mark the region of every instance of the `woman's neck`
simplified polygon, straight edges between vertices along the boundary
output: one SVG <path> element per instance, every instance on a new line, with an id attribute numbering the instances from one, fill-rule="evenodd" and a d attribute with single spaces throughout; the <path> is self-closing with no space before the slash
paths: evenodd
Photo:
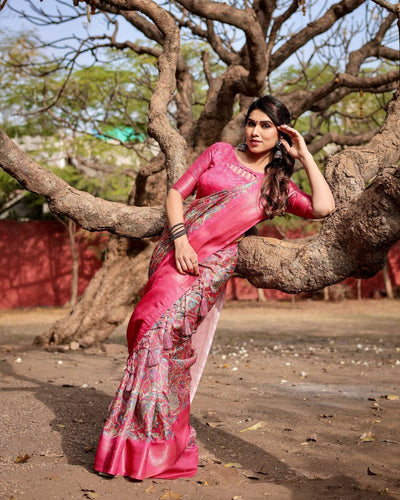
<path id="1" fill-rule="evenodd" d="M 241 163 L 253 170 L 259 172 L 263 173 L 267 165 L 272 161 L 273 157 L 273 152 L 271 151 L 265 152 L 267 153 L 257 154 L 252 153 L 249 151 L 244 152 L 242 151 L 236 151 L 236 154 Z"/>

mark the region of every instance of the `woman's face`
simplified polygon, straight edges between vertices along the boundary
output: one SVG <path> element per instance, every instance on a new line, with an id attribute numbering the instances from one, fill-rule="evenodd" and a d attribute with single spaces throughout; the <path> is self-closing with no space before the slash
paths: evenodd
<path id="1" fill-rule="evenodd" d="M 279 131 L 267 114 L 260 110 L 257 109 L 252 111 L 246 123 L 245 132 L 246 141 L 249 151 L 254 154 L 264 154 L 271 151 L 275 146 L 279 137 Z"/>

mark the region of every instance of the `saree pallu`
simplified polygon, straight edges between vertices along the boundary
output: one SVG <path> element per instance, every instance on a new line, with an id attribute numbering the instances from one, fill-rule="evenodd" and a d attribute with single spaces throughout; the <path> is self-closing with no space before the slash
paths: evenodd
<path id="1" fill-rule="evenodd" d="M 95 470 L 113 475 L 122 475 L 141 480 L 149 477 L 170 479 L 193 476 L 197 473 L 198 456 L 194 429 L 189 425 L 190 404 L 205 364 L 222 304 L 226 284 L 235 269 L 237 261 L 237 244 L 231 242 L 265 217 L 262 207 L 255 197 L 260 192 L 260 182 L 256 181 L 195 200 L 184 212 L 189 241 L 198 255 L 200 276 L 178 274 L 175 266 L 173 246 L 166 228 L 153 255 L 150 267 L 150 278 L 143 295 L 130 320 L 127 333 L 129 355 L 123 379 L 110 407 L 110 412 L 101 436 L 94 465 Z"/>

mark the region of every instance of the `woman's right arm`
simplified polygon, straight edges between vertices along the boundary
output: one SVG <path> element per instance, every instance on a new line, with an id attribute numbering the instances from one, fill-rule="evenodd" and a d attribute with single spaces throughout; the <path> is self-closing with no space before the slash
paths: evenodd
<path id="1" fill-rule="evenodd" d="M 183 210 L 183 201 L 194 192 L 197 187 L 198 181 L 201 176 L 210 166 L 213 160 L 214 152 L 226 147 L 225 143 L 216 143 L 208 148 L 202 153 L 185 173 L 174 185 L 169 191 L 165 205 L 168 224 L 170 229 L 177 224 L 184 223 Z M 187 235 L 185 234 L 175 239 L 174 238 L 175 252 L 175 259 L 178 272 L 182 274 L 189 273 L 198 275 L 199 271 L 197 254 L 190 244 Z"/>
<path id="2" fill-rule="evenodd" d="M 196 253 L 190 244 L 186 234 L 174 239 L 175 253 L 175 261 L 178 272 L 182 274 L 189 273 L 199 275 L 198 260 Z M 165 205 L 168 224 L 170 228 L 179 223 L 184 223 L 183 210 L 183 199 L 180 193 L 172 187 L 168 194 Z"/>

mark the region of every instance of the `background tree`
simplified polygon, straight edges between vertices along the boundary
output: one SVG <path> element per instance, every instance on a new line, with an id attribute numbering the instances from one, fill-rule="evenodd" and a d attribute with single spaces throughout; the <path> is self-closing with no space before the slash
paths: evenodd
<path id="1" fill-rule="evenodd" d="M 133 103 L 137 94 L 148 106 L 148 133 L 158 144 L 161 151 L 148 162 L 144 161 L 129 197 L 129 206 L 99 199 L 72 188 L 27 157 L 2 132 L 0 140 L 0 165 L 28 189 L 44 196 L 55 213 L 67 215 L 89 230 L 105 229 L 116 235 L 111 238 L 104 267 L 96 276 L 70 316 L 56 325 L 39 339 L 40 343 L 78 341 L 85 347 L 108 337 L 116 325 L 124 319 L 145 279 L 147 260 L 153 245 L 147 238 L 159 233 L 163 224 L 163 210 L 158 206 L 166 195 L 165 178 L 168 186 L 177 179 L 192 159 L 213 142 L 224 140 L 235 144 L 241 140 L 243 113 L 253 98 L 268 92 L 276 95 L 290 108 L 294 121 L 309 129 L 305 136 L 313 154 L 332 143 L 345 150 L 327 160 L 326 175 L 333 189 L 339 208 L 324 224 L 317 238 L 307 243 L 280 242 L 266 238 L 246 238 L 240 245 L 238 270 L 257 286 L 278 288 L 291 293 L 316 289 L 338 282 L 347 276 L 366 277 L 375 273 L 383 266 L 388 249 L 399 237 L 399 133 L 397 125 L 400 105 L 397 94 L 388 106 L 388 95 L 398 84 L 398 51 L 394 44 L 397 34 L 398 7 L 385 1 L 342 0 L 335 2 L 306 2 L 265 0 L 217 2 L 206 0 L 176 0 L 168 3 L 149 0 L 59 1 L 60 11 L 53 11 L 34 0 L 26 0 L 25 16 L 38 25 L 55 23 L 65 31 L 62 39 L 40 45 L 53 50 L 46 60 L 8 58 L 18 70 L 32 76 L 53 75 L 58 85 L 44 86 L 36 93 L 35 110 L 44 112 L 52 123 L 87 134 L 93 129 L 107 133 L 109 125 L 123 127 L 137 124 Z M 106 89 L 92 81 L 84 93 L 74 91 L 72 76 L 88 53 L 92 55 L 91 65 L 106 58 L 112 68 L 128 53 L 149 58 L 143 66 L 142 80 L 130 85 L 124 74 L 117 79 L 114 86 Z M 87 35 L 79 35 L 67 26 L 84 17 L 90 20 Z M 101 34 L 90 33 L 90 23 L 100 17 L 106 20 Z M 91 97 L 93 90 L 101 96 L 102 106 L 94 106 Z M 133 30 L 125 39 L 120 33 L 122 24 Z M 367 109 L 359 106 L 364 98 L 376 103 Z M 379 128 L 385 107 L 387 111 L 384 126 Z M 9 0 L 8 7 L 13 10 L 16 3 Z M 158 73 L 151 63 L 157 59 Z"/>

